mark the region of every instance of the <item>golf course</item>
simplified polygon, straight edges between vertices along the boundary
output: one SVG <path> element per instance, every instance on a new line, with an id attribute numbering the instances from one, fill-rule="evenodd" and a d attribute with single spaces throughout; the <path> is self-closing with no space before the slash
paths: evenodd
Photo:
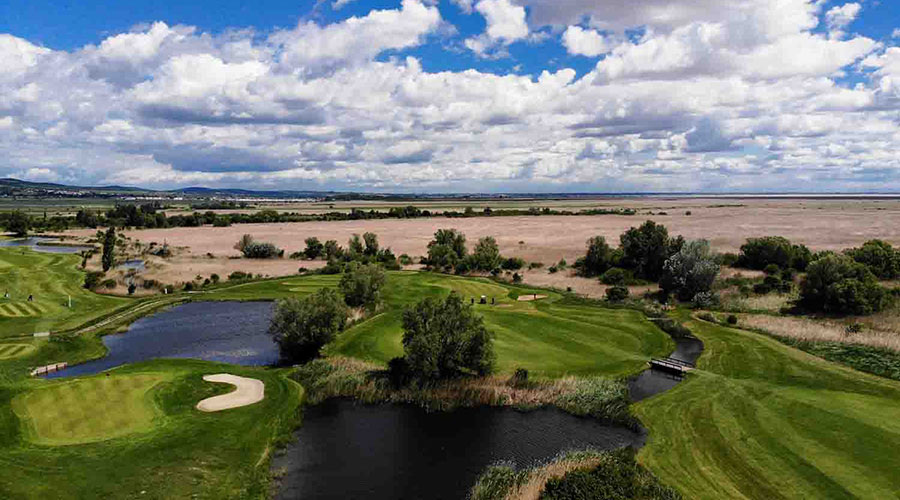
<path id="1" fill-rule="evenodd" d="M 142 307 L 140 301 L 96 295 L 78 286 L 83 279 L 76 257 L 0 249 L 5 274 L 49 304 L 43 316 L 2 318 L 0 349 L 0 498 L 184 498 L 266 498 L 271 488 L 270 456 L 300 422 L 304 389 L 290 377 L 294 368 L 248 367 L 196 360 L 150 360 L 122 366 L 96 375 L 48 380 L 28 376 L 32 368 L 58 362 L 79 363 L 105 355 L 101 335 L 118 331 L 139 315 L 119 312 Z M 900 481 L 894 458 L 900 443 L 900 384 L 819 359 L 759 334 L 696 319 L 689 310 L 670 313 L 706 345 L 696 369 L 677 387 L 632 406 L 632 411 L 650 434 L 637 459 L 662 481 L 689 498 L 892 498 L 900 494 Z M 650 358 L 668 355 L 675 344 L 637 309 L 607 307 L 559 292 L 489 280 L 414 271 L 388 272 L 380 306 L 339 334 L 323 353 L 326 357 L 353 358 L 382 367 L 402 353 L 402 311 L 424 297 L 443 298 L 456 291 L 475 309 L 494 336 L 497 374 L 507 376 L 524 367 L 537 381 L 573 377 L 621 378 L 642 371 Z M 190 296 L 177 294 L 171 300 L 254 301 L 306 296 L 338 285 L 339 275 L 310 275 L 215 285 Z M 207 413 L 197 409 L 198 402 L 233 391 L 233 386 L 203 380 L 214 373 L 257 380 L 266 387 L 264 398 L 246 406 Z M 37 338 L 21 337 L 23 330 L 69 329 L 92 324 L 80 333 Z M 70 294 L 74 304 L 94 304 L 91 308 L 64 307 Z M 121 320 L 97 323 L 100 316 Z"/>

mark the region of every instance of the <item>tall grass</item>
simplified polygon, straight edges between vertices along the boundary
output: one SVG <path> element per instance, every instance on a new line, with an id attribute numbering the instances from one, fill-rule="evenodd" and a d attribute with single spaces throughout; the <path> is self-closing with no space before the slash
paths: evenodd
<path id="1" fill-rule="evenodd" d="M 581 378 L 571 377 L 518 384 L 508 378 L 497 376 L 461 378 L 431 383 L 414 383 L 401 387 L 394 387 L 384 370 L 377 365 L 347 357 L 332 357 L 313 361 L 297 369 L 293 377 L 306 388 L 309 404 L 316 404 L 329 398 L 348 397 L 367 403 L 403 403 L 414 404 L 430 411 L 447 411 L 458 407 L 487 406 L 506 406 L 524 409 L 532 409 L 552 405 L 574 414 L 592 417 L 635 427 L 637 423 L 628 410 L 627 386 L 623 382 L 599 377 Z"/>
<path id="2" fill-rule="evenodd" d="M 848 333 L 846 322 L 829 320 L 797 317 L 746 314 L 740 317 L 740 325 L 765 331 L 776 336 L 810 342 L 830 342 L 863 345 L 900 352 L 900 333 L 869 328 L 864 328 L 860 331 L 855 333 Z"/>

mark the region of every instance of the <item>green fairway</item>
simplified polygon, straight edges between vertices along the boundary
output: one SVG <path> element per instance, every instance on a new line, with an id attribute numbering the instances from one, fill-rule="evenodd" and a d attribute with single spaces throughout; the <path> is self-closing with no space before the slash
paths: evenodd
<path id="1" fill-rule="evenodd" d="M 474 299 L 476 312 L 484 316 L 487 327 L 496 334 L 495 343 L 498 371 L 509 373 L 520 367 L 528 369 L 533 375 L 548 377 L 591 374 L 619 376 L 641 371 L 650 357 L 665 355 L 674 347 L 669 337 L 637 311 L 625 309 L 607 309 L 589 305 L 568 304 L 562 294 L 550 293 L 547 299 L 529 302 L 518 302 L 515 296 L 532 294 L 535 290 L 498 283 L 484 278 L 469 278 L 422 272 L 390 272 L 383 295 L 384 306 L 378 314 L 342 333 L 336 341 L 326 349 L 327 354 L 348 356 L 384 364 L 394 357 L 402 355 L 402 310 L 425 297 L 443 297 L 454 291 L 461 294 L 468 303 Z M 274 298 L 307 294 L 326 286 L 337 286 L 340 276 L 321 276 L 317 275 L 247 284 L 214 292 L 205 298 L 227 299 Z M 479 304 L 481 296 L 485 296 L 488 304 Z"/>
<path id="2" fill-rule="evenodd" d="M 688 380 L 672 390 L 637 405 L 635 411 L 650 431 L 649 444 L 640 452 L 640 460 L 667 483 L 677 487 L 688 498 L 897 498 L 900 494 L 898 455 L 900 448 L 900 383 L 860 373 L 825 361 L 786 346 L 770 338 L 753 333 L 696 320 L 686 323 L 706 345 L 697 369 Z"/>
<path id="3" fill-rule="evenodd" d="M 83 289 L 84 273 L 78 267 L 81 257 L 74 255 L 43 253 L 21 248 L 0 248 L 0 338 L 33 334 L 39 332 L 55 331 L 72 328 L 134 302 L 130 299 L 104 296 Z M 11 295 L 8 299 L 2 296 L 7 292 Z M 68 307 L 68 299 L 71 298 L 72 308 Z M 28 301 L 29 294 L 33 296 L 33 301 Z"/>
<path id="4" fill-rule="evenodd" d="M 47 445 L 60 445 L 99 441 L 152 429 L 154 421 L 161 414 L 152 397 L 151 390 L 169 378 L 166 374 L 143 373 L 130 375 L 101 376 L 54 384 L 27 392 L 15 398 L 12 403 L 17 416 L 25 423 L 26 437 L 31 442 Z"/>
<path id="5" fill-rule="evenodd" d="M 296 422 L 303 395 L 300 386 L 287 378 L 286 370 L 250 368 L 188 360 L 144 362 L 114 370 L 108 380 L 104 375 L 76 380 L 31 381 L 0 385 L 0 498 L 20 499 L 69 498 L 132 498 L 151 499 L 196 498 L 222 499 L 267 498 L 269 483 L 269 458 L 276 442 L 287 438 Z M 229 385 L 203 382 L 202 375 L 222 372 L 259 379 L 265 383 L 265 398 L 257 404 L 216 413 L 203 413 L 194 407 L 200 400 L 233 390 Z"/>
<path id="6" fill-rule="evenodd" d="M 26 356 L 34 351 L 34 346 L 30 344 L 20 343 L 0 343 L 0 360 L 16 358 Z"/>

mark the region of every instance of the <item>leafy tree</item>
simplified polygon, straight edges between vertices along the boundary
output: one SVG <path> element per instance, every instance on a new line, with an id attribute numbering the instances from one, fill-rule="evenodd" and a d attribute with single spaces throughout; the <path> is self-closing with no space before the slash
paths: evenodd
<path id="1" fill-rule="evenodd" d="M 875 276 L 882 279 L 894 279 L 900 276 L 900 251 L 896 250 L 888 243 L 882 240 L 874 239 L 866 242 L 859 248 L 848 249 L 845 253 L 857 262 L 866 265 Z"/>
<path id="2" fill-rule="evenodd" d="M 403 312 L 403 344 L 408 365 L 411 371 L 420 378 L 434 380 L 458 376 L 467 373 L 487 374 L 491 372 L 494 359 L 492 333 L 485 328 L 483 318 L 475 314 L 471 306 L 464 304 L 462 297 L 454 292 L 442 301 L 429 297 Z"/>
<path id="3" fill-rule="evenodd" d="M 586 241 L 587 251 L 585 257 L 575 264 L 579 269 L 579 273 L 585 276 L 597 276 L 606 272 L 609 268 L 613 266 L 614 251 L 608 244 L 603 236 L 595 236 Z"/>
<path id="4" fill-rule="evenodd" d="M 480 271 L 491 271 L 499 267 L 502 260 L 499 248 L 494 237 L 484 237 L 479 240 L 474 249 L 472 256 L 473 264 L 473 268 Z"/>
<path id="5" fill-rule="evenodd" d="M 711 252 L 709 242 L 705 240 L 693 240 L 685 243 L 679 251 L 666 260 L 660 280 L 660 287 L 666 294 L 674 294 L 680 300 L 684 301 L 693 300 L 697 294 L 709 292 L 720 268 Z"/>
<path id="6" fill-rule="evenodd" d="M 16 210 L 9 214 L 6 226 L 6 230 L 13 233 L 16 237 L 23 237 L 27 236 L 31 227 L 31 218 L 22 211 Z"/>
<path id="7" fill-rule="evenodd" d="M 606 290 L 606 297 L 608 301 L 613 302 L 621 302 L 628 298 L 630 293 L 627 287 L 617 285 L 611 287 Z"/>
<path id="8" fill-rule="evenodd" d="M 321 243 L 317 237 L 310 237 L 305 240 L 306 247 L 304 253 L 307 259 L 313 260 L 317 258 L 322 255 L 325 246 Z"/>
<path id="9" fill-rule="evenodd" d="M 353 234 L 348 241 L 348 256 L 350 260 L 358 260 L 364 253 L 365 248 L 363 244 L 362 240 L 358 234 Z"/>
<path id="10" fill-rule="evenodd" d="M 367 232 L 363 234 L 363 238 L 365 245 L 364 251 L 363 253 L 367 256 L 373 257 L 378 255 L 379 251 L 379 244 L 377 235 L 375 233 Z"/>
<path id="11" fill-rule="evenodd" d="M 104 272 L 108 271 L 113 266 L 115 257 L 116 234 L 115 227 L 110 227 L 105 234 L 103 242 L 101 264 L 102 262 L 102 268 Z"/>
<path id="12" fill-rule="evenodd" d="M 804 271 L 813 258 L 811 251 L 803 245 L 795 245 L 785 238 L 777 235 L 757 238 L 749 238 L 741 247 L 736 266 L 752 269 L 762 270 L 773 264 L 781 269 L 793 268 Z"/>
<path id="13" fill-rule="evenodd" d="M 84 284 L 84 288 L 91 290 L 97 288 L 100 284 L 105 273 L 98 271 L 90 271 L 85 275 Z"/>
<path id="14" fill-rule="evenodd" d="M 277 248 L 274 244 L 265 242 L 258 242 L 254 241 L 243 248 L 243 254 L 245 258 L 254 259 L 263 259 L 274 258 L 283 255 L 284 251 Z"/>
<path id="15" fill-rule="evenodd" d="M 525 265 L 525 261 L 521 258 L 517 257 L 510 257 L 503 260 L 501 267 L 505 270 L 510 270 L 514 271 L 522 269 Z"/>
<path id="16" fill-rule="evenodd" d="M 634 280 L 629 271 L 620 268 L 614 267 L 609 269 L 600 277 L 600 281 L 604 284 L 622 286 L 627 285 Z"/>
<path id="17" fill-rule="evenodd" d="M 631 228 L 620 236 L 622 252 L 621 267 L 632 270 L 637 277 L 653 281 L 657 281 L 661 275 L 665 261 L 672 255 L 680 250 L 684 242 L 683 237 L 670 238 L 665 226 L 651 221 L 647 221 L 638 228 Z"/>
<path id="18" fill-rule="evenodd" d="M 830 313 L 862 315 L 880 311 L 887 305 L 888 299 L 885 289 L 878 284 L 877 279 L 868 268 L 845 255 L 827 255 L 809 265 L 805 279 L 801 283 L 799 305 L 810 310 Z"/>
<path id="19" fill-rule="evenodd" d="M 378 303 L 386 278 L 384 270 L 380 265 L 374 264 L 361 265 L 357 262 L 351 262 L 345 269 L 339 284 L 339 288 L 343 295 L 346 304 L 352 307 L 370 306 Z"/>
<path id="20" fill-rule="evenodd" d="M 329 240 L 324 243 L 324 248 L 323 248 L 326 260 L 330 260 L 337 259 L 341 258 L 343 253 L 343 249 L 339 246 L 336 240 Z"/>
<path id="21" fill-rule="evenodd" d="M 456 268 L 465 259 L 467 252 L 465 244 L 466 240 L 465 235 L 454 229 L 439 229 L 435 234 L 433 239 L 428 245 L 428 250 L 427 263 L 434 268 L 444 271 L 448 271 Z"/>
<path id="22" fill-rule="evenodd" d="M 318 357 L 322 347 L 331 341 L 346 325 L 348 312 L 346 307 L 336 291 L 330 288 L 323 288 L 313 294 L 300 299 L 291 298 L 278 301 L 269 329 L 270 334 L 278 345 L 282 359 L 289 362 L 302 362 Z"/>

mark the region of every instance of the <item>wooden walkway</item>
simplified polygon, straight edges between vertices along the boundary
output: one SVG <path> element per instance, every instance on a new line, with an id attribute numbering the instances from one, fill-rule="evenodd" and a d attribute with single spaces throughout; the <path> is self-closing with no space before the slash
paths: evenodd
<path id="1" fill-rule="evenodd" d="M 682 375 L 692 370 L 695 366 L 692 364 L 681 360 L 670 358 L 652 358 L 649 363 L 652 369 L 657 369 Z"/>

